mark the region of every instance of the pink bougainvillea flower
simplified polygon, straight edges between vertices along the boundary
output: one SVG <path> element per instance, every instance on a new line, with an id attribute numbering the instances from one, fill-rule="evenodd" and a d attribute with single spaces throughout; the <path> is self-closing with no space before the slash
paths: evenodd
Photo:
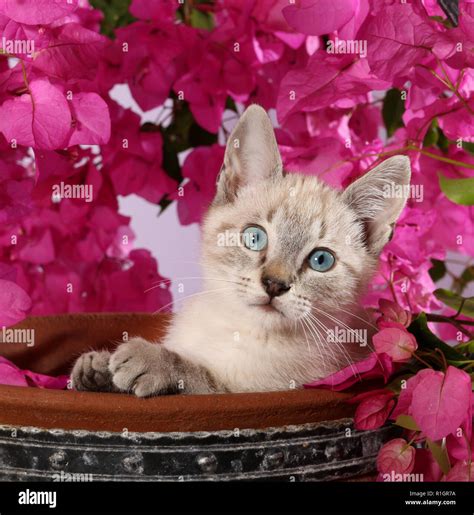
<path id="1" fill-rule="evenodd" d="M 381 114 L 380 109 L 371 105 L 358 105 L 354 110 L 349 122 L 349 127 L 351 131 L 351 140 L 359 138 L 362 143 L 371 142 L 378 139 L 379 135 L 379 128 L 381 124 Z"/>
<path id="2" fill-rule="evenodd" d="M 40 229 L 32 231 L 27 241 L 18 249 L 18 256 L 21 260 L 40 265 L 46 264 L 54 261 L 55 257 L 56 257 L 54 244 L 52 234 L 49 229 Z"/>
<path id="3" fill-rule="evenodd" d="M 51 30 L 49 34 L 50 40 L 47 46 L 37 50 L 33 63 L 34 68 L 42 71 L 49 76 L 62 78 L 66 80 L 77 79 L 83 80 L 88 79 L 93 80 L 96 76 L 99 59 L 107 41 L 105 37 L 76 23 L 67 23 Z"/>
<path id="4" fill-rule="evenodd" d="M 406 126 L 407 136 L 417 141 L 422 141 L 429 127 L 429 121 L 438 116 L 439 121 L 439 125 L 443 130 L 447 137 L 454 139 L 461 137 L 468 141 L 471 139 L 474 130 L 472 117 L 463 104 L 454 97 L 450 98 L 436 98 L 430 103 L 426 102 L 430 97 L 426 94 L 426 90 L 424 87 L 420 92 L 424 101 L 423 105 L 414 105 L 414 95 L 410 95 L 411 104 L 407 109 L 403 115 L 403 120 Z M 474 101 L 471 101 L 470 109 L 474 106 Z"/>
<path id="5" fill-rule="evenodd" d="M 69 380 L 70 379 L 68 375 L 62 375 L 55 377 L 50 376 L 33 372 L 26 370 L 22 371 L 29 386 L 31 386 L 48 389 L 58 389 L 62 390 L 67 388 Z"/>
<path id="6" fill-rule="evenodd" d="M 368 0 L 300 0 L 297 4 L 288 6 L 283 9 L 282 13 L 289 25 L 298 32 L 312 36 L 322 36 L 337 31 L 339 39 L 354 39 L 358 31 L 368 14 L 370 7 Z"/>
<path id="7" fill-rule="evenodd" d="M 119 263 L 115 259 L 103 264 L 104 271 L 98 280 L 98 293 L 100 299 L 101 311 L 155 311 L 158 306 L 166 306 L 170 308 L 172 299 L 169 287 L 170 281 L 163 278 L 158 272 L 157 263 L 149 251 L 141 249 L 134 249 L 129 255 L 126 261 Z"/>
<path id="8" fill-rule="evenodd" d="M 318 143 L 312 143 L 309 147 L 306 141 L 301 145 L 288 146 L 280 145 L 282 158 L 286 167 L 290 170 L 296 170 L 300 173 L 313 175 L 315 170 L 323 172 L 330 169 L 332 172 L 323 176 L 325 182 L 335 187 L 339 187 L 351 172 L 354 166 L 349 162 L 344 162 L 349 156 L 349 152 L 342 142 L 334 137 L 326 138 L 318 136 L 314 138 Z"/>
<path id="9" fill-rule="evenodd" d="M 387 419 L 396 402 L 394 398 L 395 394 L 389 390 L 381 389 L 358 395 L 350 400 L 351 403 L 360 402 L 356 410 L 354 417 L 354 423 L 357 430 L 369 430 L 381 427 Z"/>
<path id="10" fill-rule="evenodd" d="M 134 98 L 142 110 L 147 111 L 163 104 L 170 95 L 170 91 L 175 81 L 185 73 L 180 57 L 193 45 L 199 44 L 194 30 L 186 25 L 172 23 L 161 17 L 151 23 L 139 21 L 116 30 L 117 39 L 115 43 L 108 47 L 106 54 L 107 59 L 112 66 L 112 70 L 116 75 L 116 79 L 110 86 L 118 82 L 127 82 Z M 104 69 L 101 73 L 101 78 L 108 83 L 110 70 Z M 216 86 L 210 84 L 206 86 L 211 90 Z M 185 98 L 189 101 L 185 90 Z"/>
<path id="11" fill-rule="evenodd" d="M 351 107 L 365 101 L 365 95 L 371 90 L 386 89 L 390 84 L 372 75 L 366 60 L 353 55 L 333 56 L 323 51 L 318 51 L 312 55 L 305 66 L 299 69 L 290 70 L 282 80 L 278 96 L 277 109 L 279 119 L 282 123 L 292 114 L 299 111 L 310 112 L 334 104 L 340 107 Z"/>
<path id="12" fill-rule="evenodd" d="M 379 299 L 379 311 L 381 314 L 379 321 L 390 322 L 395 322 L 407 327 L 411 324 L 411 313 L 400 306 L 396 303 L 390 300 L 384 299 Z"/>
<path id="13" fill-rule="evenodd" d="M 414 65 L 422 64 L 433 57 L 430 50 L 441 35 L 419 15 L 413 9 L 411 4 L 394 5 L 384 5 L 382 10 L 376 14 L 372 13 L 360 33 L 360 37 L 367 39 L 367 58 L 372 72 L 378 77 L 388 80 L 408 78 Z"/>
<path id="14" fill-rule="evenodd" d="M 474 392 L 471 393 L 471 404 L 466 414 L 465 420 L 455 432 L 447 436 L 446 441 L 446 446 L 451 457 L 460 460 L 470 459 L 474 445 L 473 419 L 474 403 Z"/>
<path id="15" fill-rule="evenodd" d="M 474 142 L 474 118 L 471 113 L 474 111 L 474 97 L 467 104 L 470 110 L 461 103 L 455 103 L 452 108 L 453 112 L 449 112 L 439 118 L 439 125 L 447 137 L 455 140 L 458 138 L 462 138 L 466 141 Z"/>
<path id="16" fill-rule="evenodd" d="M 309 35 L 314 35 L 319 36 L 328 34 L 344 26 L 354 15 L 356 7 L 359 2 L 355 0 L 299 0 L 298 4 L 286 6 L 282 11 L 283 15 L 290 26 L 299 32 Z"/>
<path id="17" fill-rule="evenodd" d="M 136 194 L 151 202 L 159 202 L 164 195 L 176 191 L 176 182 L 169 177 L 161 168 L 163 153 L 163 142 L 161 133 L 156 131 L 151 132 L 141 131 L 139 116 L 129 110 L 123 109 L 113 103 L 109 106 L 111 114 L 112 123 L 114 128 L 109 144 L 103 148 L 104 164 L 114 186 L 116 193 L 123 195 Z"/>
<path id="18" fill-rule="evenodd" d="M 67 138 L 71 128 L 71 116 L 68 104 L 64 95 L 58 88 L 47 80 L 33 80 L 29 85 L 29 93 L 5 101 L 0 107 L 0 130 L 8 141 L 16 140 L 17 144 L 50 150 L 64 147 L 67 142 Z"/>
<path id="19" fill-rule="evenodd" d="M 395 324 L 399 327 L 387 327 L 382 329 L 372 337 L 374 347 L 377 353 L 385 353 L 392 358 L 393 362 L 402 362 L 411 359 L 413 352 L 415 352 L 418 346 L 415 338 L 412 334 L 408 333 L 402 324 Z"/>
<path id="20" fill-rule="evenodd" d="M 417 448 L 415 458 L 415 463 L 414 467 L 412 471 L 413 474 L 419 474 L 424 482 L 435 482 L 440 480 L 442 476 L 442 472 L 440 468 L 433 455 L 429 449 Z"/>
<path id="21" fill-rule="evenodd" d="M 204 213 L 210 204 L 215 194 L 215 189 L 216 179 L 223 162 L 224 154 L 224 147 L 216 144 L 208 147 L 199 147 L 195 149 L 187 156 L 182 169 L 182 173 L 184 177 L 190 179 L 183 188 L 182 193 L 175 193 L 173 197 L 178 199 L 178 213 L 180 221 L 184 226 L 192 223 L 201 221 Z"/>
<path id="22" fill-rule="evenodd" d="M 432 160 L 422 155 L 419 161 L 420 171 L 415 170 L 417 182 L 424 187 L 424 200 L 421 204 L 422 213 L 427 219 L 434 215 L 433 228 L 430 232 L 431 241 L 438 247 L 442 247 L 469 255 L 474 255 L 474 207 L 457 205 L 449 200 L 440 189 L 438 175 L 439 171 L 445 176 L 451 178 L 460 178 L 460 173 L 455 167 L 441 163 L 435 167 L 431 166 Z M 433 149 L 433 153 L 438 156 L 445 156 L 454 160 L 462 160 L 470 165 L 474 165 L 474 157 L 459 149 L 454 149 L 445 154 L 439 150 Z M 424 235 L 421 240 L 420 250 L 426 254 L 432 254 L 430 247 L 430 241 Z M 462 227 L 462 238 L 457 237 L 459 227 Z M 473 176 L 473 172 L 468 170 L 467 177 Z M 441 257 L 435 259 L 445 259 Z"/>
<path id="23" fill-rule="evenodd" d="M 415 448 L 410 445 L 403 438 L 397 438 L 392 440 L 391 440 L 382 446 L 377 457 L 377 468 L 380 474 L 391 474 L 389 473 L 402 474 L 409 473 L 413 470 L 415 462 Z"/>
<path id="24" fill-rule="evenodd" d="M 444 251 L 440 243 L 434 239 L 433 235 L 438 233 L 437 215 L 433 209 L 424 212 L 419 208 L 414 208 L 407 206 L 397 225 L 393 238 L 385 248 L 380 258 L 379 271 L 371 283 L 372 294 L 367 296 L 365 300 L 366 304 L 374 307 L 378 306 L 378 302 L 381 297 L 393 300 L 391 292 L 395 292 L 397 304 L 412 311 L 431 311 L 440 307 L 439 303 L 433 295 L 433 292 L 436 288 L 430 276 L 429 271 L 432 266 L 431 259 L 444 259 Z M 387 277 L 393 277 L 393 290 L 386 289 Z"/>
<path id="25" fill-rule="evenodd" d="M 358 382 L 364 379 L 378 378 L 382 377 L 386 383 L 393 371 L 393 362 L 387 354 L 377 354 L 373 351 L 367 358 L 348 366 L 337 372 L 325 378 L 303 385 L 308 388 L 315 387 L 327 388 L 336 391 L 340 391 L 348 388 Z"/>
<path id="26" fill-rule="evenodd" d="M 63 375 L 55 377 L 40 374 L 26 370 L 22 370 L 5 358 L 0 356 L 0 384 L 14 386 L 30 386 L 51 389 L 63 389 L 67 388 L 69 376 Z"/>
<path id="27" fill-rule="evenodd" d="M 0 279 L 0 327 L 13 325 L 25 318 L 26 314 L 31 308 L 31 300 L 29 295 L 25 291 L 25 290 L 13 282 L 8 280 Z"/>
<path id="28" fill-rule="evenodd" d="M 29 213 L 32 207 L 31 199 L 31 195 L 34 185 L 34 180 L 28 176 L 23 169 L 15 165 L 7 171 L 7 167 L 2 167 L 0 163 L 0 224 L 12 223 L 18 221 Z"/>
<path id="29" fill-rule="evenodd" d="M 91 92 L 89 93 L 78 93 L 73 95 L 71 102 L 71 107 L 73 118 L 74 130 L 70 138 L 67 146 L 78 145 L 99 145 L 106 144 L 110 138 L 111 126 L 109 111 L 106 103 L 98 94 Z"/>
<path id="30" fill-rule="evenodd" d="M 8 360 L 0 355 L 0 384 L 15 386 L 29 386 L 21 370 Z"/>
<path id="31" fill-rule="evenodd" d="M 176 11 L 179 6 L 178 2 L 167 0 L 154 0 L 151 2 L 148 0 L 132 0 L 130 7 L 130 13 L 135 17 L 142 20 L 146 20 L 155 19 L 159 20 L 165 18 L 170 21 L 174 21 Z"/>
<path id="32" fill-rule="evenodd" d="M 413 417 L 419 427 L 428 438 L 435 440 L 443 438 L 457 430 L 465 420 L 471 404 L 471 379 L 468 373 L 449 365 L 446 373 L 430 370 L 425 370 L 422 378 L 415 387 L 413 391 L 409 414 Z"/>
<path id="33" fill-rule="evenodd" d="M 195 68 L 178 79 L 173 88 L 176 93 L 180 92 L 190 103 L 190 109 L 194 116 L 197 123 L 209 132 L 216 133 L 221 125 L 222 115 L 225 109 L 226 93 L 224 90 L 224 86 L 220 81 L 220 76 L 222 69 L 222 64 L 215 56 L 209 55 L 206 63 L 202 63 L 201 68 Z"/>
<path id="34" fill-rule="evenodd" d="M 77 8 L 78 0 L 0 0 L 0 14 L 1 14 L 18 22 L 30 25 L 42 25 L 48 24 L 71 13 Z"/>
<path id="35" fill-rule="evenodd" d="M 355 0 L 354 3 L 355 7 L 355 11 L 353 16 L 345 25 L 338 29 L 337 34 L 339 39 L 352 40 L 358 39 L 358 34 L 359 30 L 363 24 L 367 17 L 370 11 L 371 3 L 367 0 Z"/>
<path id="36" fill-rule="evenodd" d="M 36 52 L 40 49 L 48 45 L 50 41 L 50 35 L 48 30 L 38 30 L 38 27 L 26 25 L 18 23 L 11 19 L 3 18 L 0 13 L 0 31 L 5 39 L 5 41 L 16 42 L 9 48 L 8 43 L 4 51 L 8 51 L 9 55 L 14 55 L 20 57 L 27 63 L 32 63 Z"/>
<path id="37" fill-rule="evenodd" d="M 397 404 L 390 418 L 395 420 L 399 415 L 411 415 L 411 405 L 413 396 L 413 392 L 415 388 L 426 375 L 431 375 L 432 369 L 421 369 L 418 373 L 402 383 L 401 389 Z"/>
<path id="38" fill-rule="evenodd" d="M 455 463 L 446 476 L 441 479 L 441 481 L 452 482 L 470 482 L 474 481 L 474 462 L 471 460 L 460 460 Z"/>

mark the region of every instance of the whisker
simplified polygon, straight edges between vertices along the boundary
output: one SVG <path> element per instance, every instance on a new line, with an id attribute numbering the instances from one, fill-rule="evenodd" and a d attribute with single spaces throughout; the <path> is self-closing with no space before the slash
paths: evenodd
<path id="1" fill-rule="evenodd" d="M 314 307 L 315 310 L 321 313 L 334 323 L 339 324 L 352 335 L 354 335 L 357 340 L 358 336 L 358 335 L 355 329 L 352 328 L 343 321 L 334 316 L 327 313 L 322 310 L 319 309 Z"/>
<path id="2" fill-rule="evenodd" d="M 369 321 L 363 318 L 356 315 L 356 314 L 346 310 L 340 307 L 338 307 L 339 310 L 345 312 L 345 313 L 350 315 L 355 318 L 360 319 L 358 320 L 362 321 L 373 328 L 377 330 L 378 329 L 376 325 L 373 324 Z"/>
<path id="3" fill-rule="evenodd" d="M 334 342 L 336 346 L 341 352 L 343 356 L 347 361 L 349 366 L 351 366 L 354 372 L 353 364 L 353 360 L 350 355 L 344 347 L 343 342 L 339 342 L 339 338 L 336 337 L 336 341 Z M 327 335 L 329 329 L 325 324 L 311 313 L 308 313 L 309 317 L 316 323 L 320 325 L 325 330 Z M 326 339 L 327 346 L 333 354 L 334 359 L 336 364 L 340 363 L 333 351 L 332 347 Z"/>
<path id="4" fill-rule="evenodd" d="M 215 272 L 215 268 L 203 262 L 193 261 L 178 260 L 178 262 L 183 263 L 193 264 L 197 265 L 201 268 L 209 270 L 213 272 Z M 226 273 L 239 279 L 240 275 L 232 271 L 226 270 Z"/>
<path id="5" fill-rule="evenodd" d="M 356 330 L 352 328 L 344 322 L 333 315 L 331 315 L 323 310 L 320 309 L 313 306 L 313 308 L 321 313 L 332 321 L 337 323 L 341 325 L 352 334 L 356 336 L 357 337 L 358 336 Z M 369 350 L 374 351 L 375 349 L 371 346 L 369 342 L 367 340 L 366 344 L 369 349 Z M 363 321 L 365 320 L 361 318 L 362 322 Z"/>
<path id="6" fill-rule="evenodd" d="M 301 320 L 302 324 L 301 325 L 302 328 L 306 339 L 307 345 L 308 350 L 311 355 L 311 350 L 309 342 L 304 325 L 303 326 L 303 322 L 305 321 Z"/>
<path id="7" fill-rule="evenodd" d="M 311 323 L 312 327 L 317 330 L 320 335 L 321 341 L 324 346 L 324 349 L 329 351 L 331 353 L 332 361 L 336 366 L 340 361 L 337 357 L 332 347 L 327 344 L 327 338 L 324 338 L 322 333 L 316 328 L 319 327 L 323 331 L 328 331 L 325 325 L 320 322 L 317 318 L 308 313 L 308 323 Z"/>
<path id="8" fill-rule="evenodd" d="M 174 302 L 183 301 L 188 299 L 194 297 L 211 293 L 224 292 L 234 293 L 234 288 L 217 288 L 219 289 L 207 290 L 191 294 L 181 298 L 175 299 L 171 302 L 166 304 L 156 311 L 155 310 L 154 314 L 158 314 L 159 313 L 168 307 L 173 305 Z"/>
<path id="9" fill-rule="evenodd" d="M 146 290 L 145 289 L 145 293 L 154 289 L 161 286 L 161 285 L 166 283 L 170 283 L 174 281 L 200 279 L 210 279 L 212 280 L 226 282 L 239 285 L 242 283 L 221 278 L 209 278 L 198 276 L 190 276 L 188 277 L 176 277 L 172 279 L 165 279 L 158 281 L 152 284 L 154 285 Z"/>
<path id="10" fill-rule="evenodd" d="M 332 317 L 334 322 L 335 321 L 337 322 L 335 323 L 340 323 L 341 325 L 345 325 L 348 327 L 345 323 L 339 320 L 335 317 L 333 317 L 327 313 L 322 310 L 317 309 L 319 308 L 313 308 L 322 313 L 327 317 L 331 319 Z M 376 356 L 377 361 L 383 369 L 383 365 L 374 348 L 369 342 L 365 342 L 370 351 L 374 352 Z M 353 363 L 352 361 L 351 366 L 352 370 L 354 370 L 353 365 L 352 367 Z M 357 375 L 360 379 L 360 375 L 358 372 Z M 349 329 L 353 331 L 354 330 L 349 328 Z"/>
<path id="11" fill-rule="evenodd" d="M 322 342 L 322 335 L 316 327 L 312 324 L 308 318 L 304 317 L 302 319 L 313 337 L 313 341 L 316 345 L 319 354 L 323 364 L 326 360 L 323 354 L 321 346 Z"/>

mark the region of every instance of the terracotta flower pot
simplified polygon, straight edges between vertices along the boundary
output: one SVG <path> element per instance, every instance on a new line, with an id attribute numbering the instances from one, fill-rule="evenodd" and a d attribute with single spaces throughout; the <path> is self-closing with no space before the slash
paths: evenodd
<path id="1" fill-rule="evenodd" d="M 133 479 L 137 480 L 282 478 L 309 479 L 335 479 L 373 472 L 377 449 L 390 436 L 387 428 L 369 433 L 354 431 L 351 418 L 353 407 L 345 402 L 351 394 L 317 390 L 297 390 L 284 392 L 189 396 L 170 396 L 142 399 L 129 395 L 50 390 L 8 386 L 0 387 L 0 479 L 55 479 L 58 474 L 104 480 Z M 90 349 L 113 348 L 125 335 L 160 339 L 168 317 L 143 314 L 77 314 L 26 319 L 15 328 L 34 329 L 35 344 L 29 347 L 19 343 L 0 344 L 0 354 L 22 368 L 53 375 L 68 373 L 74 360 L 80 353 Z"/>

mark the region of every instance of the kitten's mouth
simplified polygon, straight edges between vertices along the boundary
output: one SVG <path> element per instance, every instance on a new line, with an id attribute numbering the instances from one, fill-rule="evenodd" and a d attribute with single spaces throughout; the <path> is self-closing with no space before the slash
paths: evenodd
<path id="1" fill-rule="evenodd" d="M 259 303 L 249 304 L 252 306 L 259 308 L 259 309 L 268 313 L 276 312 L 284 316 L 282 312 L 272 304 L 272 303 L 271 299 L 269 302 L 263 303 Z"/>

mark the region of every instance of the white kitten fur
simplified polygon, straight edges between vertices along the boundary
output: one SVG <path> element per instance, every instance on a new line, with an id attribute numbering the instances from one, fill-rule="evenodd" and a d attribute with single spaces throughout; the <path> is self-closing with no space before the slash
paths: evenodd
<path id="1" fill-rule="evenodd" d="M 365 316 L 357 307 L 357 301 L 375 271 L 378 254 L 387 241 L 406 200 L 383 198 L 383 186 L 388 180 L 400 184 L 410 183 L 409 160 L 402 156 L 391 158 L 341 193 L 329 188 L 316 178 L 294 174 L 282 176 L 280 159 L 269 120 L 261 108 L 253 106 L 247 110 L 230 138 L 216 199 L 203 224 L 203 272 L 208 293 L 191 299 L 173 321 L 164 344 L 167 348 L 206 368 L 232 391 L 257 391 L 287 389 L 324 376 L 335 371 L 366 352 L 370 345 L 328 343 L 325 328 L 350 327 L 370 330 L 370 324 L 362 321 Z M 244 247 L 223 247 L 216 244 L 223 231 L 238 236 L 247 225 L 261 225 L 268 234 L 268 248 L 263 256 Z M 253 305 L 269 301 L 261 282 L 262 274 L 267 270 L 292 284 L 288 292 L 273 299 L 272 303 L 280 312 Z M 316 247 L 330 248 L 336 255 L 336 266 L 322 274 L 304 266 L 309 254 Z"/>
<path id="2" fill-rule="evenodd" d="M 376 269 L 379 253 L 389 239 L 395 223 L 406 202 L 406 198 L 390 198 L 384 195 L 386 184 L 409 185 L 410 167 L 408 157 L 396 156 L 385 161 L 341 192 L 330 188 L 315 177 L 296 174 L 285 175 L 270 121 L 263 108 L 252 106 L 247 109 L 229 138 L 222 171 L 218 180 L 216 197 L 204 220 L 202 234 L 202 259 L 205 291 L 189 300 L 173 320 L 163 344 L 155 345 L 138 338 L 122 345 L 112 354 L 92 352 L 81 356 L 73 368 L 73 383 L 78 390 L 133 391 L 139 397 L 167 393 L 189 393 L 258 391 L 291 389 L 334 372 L 370 351 L 371 324 L 357 303 Z M 260 250 L 251 250 L 242 244 L 242 232 L 250 226 L 261 228 L 267 234 L 267 245 Z M 325 272 L 313 270 L 308 259 L 316 248 L 330 250 L 335 258 L 335 264 Z M 350 342 L 353 329 L 367 337 Z M 279 294 L 270 294 L 275 287 Z"/>

